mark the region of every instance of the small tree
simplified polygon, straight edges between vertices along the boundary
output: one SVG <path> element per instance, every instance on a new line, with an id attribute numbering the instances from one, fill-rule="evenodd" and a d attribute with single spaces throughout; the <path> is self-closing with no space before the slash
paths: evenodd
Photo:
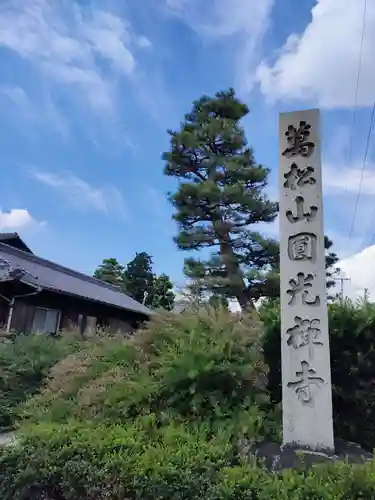
<path id="1" fill-rule="evenodd" d="M 129 295 L 135 300 L 141 303 L 145 301 L 148 303 L 147 298 L 151 296 L 154 276 L 152 270 L 152 257 L 145 252 L 137 253 L 136 254 L 135 258 L 127 264 L 126 268 L 123 274 L 124 278 L 124 284 L 126 292 Z"/>
<path id="2" fill-rule="evenodd" d="M 173 285 L 169 277 L 165 274 L 162 274 L 159 276 L 154 275 L 152 290 L 149 297 L 147 298 L 146 303 L 147 304 L 154 308 L 162 308 L 170 311 L 174 308 L 175 295 L 173 292 Z"/>
<path id="3" fill-rule="evenodd" d="M 121 287 L 123 286 L 123 277 L 124 267 L 118 262 L 116 258 L 108 258 L 103 260 L 103 261 L 94 272 L 93 276 L 98 279 Z"/>
<path id="4" fill-rule="evenodd" d="M 261 269 L 272 263 L 277 255 L 277 244 L 252 229 L 258 222 L 272 222 L 276 217 L 278 208 L 277 203 L 269 201 L 264 193 L 269 170 L 256 162 L 252 151 L 248 146 L 240 122 L 249 112 L 248 107 L 236 98 L 234 90 L 218 92 L 214 97 L 204 96 L 193 104 L 193 110 L 186 115 L 179 131 L 168 131 L 170 138 L 170 151 L 163 154 L 166 164 L 164 174 L 175 177 L 182 181 L 170 199 L 176 210 L 174 218 L 178 223 L 180 231 L 175 241 L 180 249 L 191 250 L 212 249 L 211 258 L 206 260 L 186 259 L 185 264 L 185 274 L 192 280 L 198 281 L 202 290 L 228 297 L 236 297 L 242 308 L 253 305 L 251 294 L 251 271 Z"/>

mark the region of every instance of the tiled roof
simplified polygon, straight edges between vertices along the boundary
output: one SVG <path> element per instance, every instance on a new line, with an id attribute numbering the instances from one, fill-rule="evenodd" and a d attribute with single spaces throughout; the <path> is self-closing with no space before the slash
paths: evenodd
<path id="1" fill-rule="evenodd" d="M 29 253 L 33 253 L 30 249 L 25 243 L 16 231 L 13 233 L 0 233 L 0 242 L 3 242 L 7 244 L 16 248 L 18 248 L 25 251 Z"/>
<path id="2" fill-rule="evenodd" d="M 0 242 L 0 258 L 10 262 L 13 268 L 22 268 L 26 273 L 23 280 L 29 280 L 31 284 L 40 286 L 41 288 L 87 299 L 119 308 L 149 316 L 154 312 L 151 310 L 129 297 L 114 286 L 47 260 Z"/>

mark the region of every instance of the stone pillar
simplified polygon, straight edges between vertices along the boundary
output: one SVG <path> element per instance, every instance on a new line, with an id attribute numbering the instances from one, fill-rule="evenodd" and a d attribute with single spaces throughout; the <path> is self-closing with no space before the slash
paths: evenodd
<path id="1" fill-rule="evenodd" d="M 279 181 L 280 203 L 280 276 L 281 312 L 282 403 L 283 413 L 283 444 L 330 452 L 334 451 L 330 361 L 325 264 L 323 215 L 319 109 L 280 114 L 279 123 Z"/>

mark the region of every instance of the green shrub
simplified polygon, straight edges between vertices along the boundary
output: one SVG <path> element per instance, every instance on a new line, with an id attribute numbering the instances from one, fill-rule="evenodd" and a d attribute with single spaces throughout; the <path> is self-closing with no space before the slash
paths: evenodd
<path id="1" fill-rule="evenodd" d="M 286 471 L 280 474 L 270 474 L 262 468 L 245 465 L 228 468 L 221 471 L 218 488 L 219 492 L 215 498 L 223 500 L 269 500 L 273 499 L 282 500 L 369 500 L 374 498 L 375 490 L 375 462 L 362 465 L 353 466 L 343 463 L 315 466 L 310 471 L 294 470 Z"/>
<path id="2" fill-rule="evenodd" d="M 125 426 L 69 422 L 62 424 L 43 424 L 25 429 L 25 436 L 17 447 L 0 450 L 0 499 L 5 500 L 114 500 L 171 500 L 175 499 L 196 500 L 268 500 L 272 499 L 285 500 L 335 500 L 373 499 L 375 495 L 375 463 L 358 466 L 341 465 L 316 467 L 308 472 L 298 471 L 288 471 L 281 474 L 273 474 L 256 465 L 251 460 L 240 462 L 230 441 L 230 435 L 224 428 L 215 434 L 202 424 L 191 428 L 177 423 L 159 427 L 156 415 L 146 415 Z"/>
<path id="3" fill-rule="evenodd" d="M 22 442 L 22 446 L 0 453 L 0 491 L 2 499 L 43 498 L 42 493 L 56 494 L 56 498 L 83 500 L 87 499 L 166 498 L 185 498 L 180 495 L 183 491 L 186 498 L 202 498 L 210 485 L 212 477 L 219 468 L 229 465 L 229 443 L 218 436 L 210 437 L 207 432 L 200 429 L 186 429 L 181 425 L 171 425 L 159 429 L 153 416 L 146 416 L 125 427 L 70 423 L 62 425 L 42 425 L 28 430 L 28 434 Z"/>
<path id="4" fill-rule="evenodd" d="M 178 421 L 189 422 L 201 421 L 213 428 L 219 427 L 223 421 L 236 432 L 252 440 L 267 437 L 277 438 L 279 434 L 279 420 L 270 407 L 266 390 L 267 370 L 261 355 L 261 325 L 256 317 L 233 317 L 228 312 L 212 309 L 182 315 L 164 314 L 155 319 L 146 329 L 137 333 L 133 339 L 105 339 L 59 362 L 51 371 L 51 376 L 41 394 L 29 401 L 25 408 L 27 415 L 35 421 L 45 420 L 63 422 L 70 418 L 108 422 L 124 423 L 138 416 L 154 412 L 162 422 Z"/>
<path id="5" fill-rule="evenodd" d="M 370 451 L 375 447 L 375 305 L 368 302 L 352 302 L 348 300 L 343 303 L 337 302 L 329 305 L 329 321 L 332 377 L 334 421 L 336 435 L 345 439 L 357 442 Z M 280 331 L 280 313 L 278 301 L 271 301 L 264 304 L 260 311 L 265 330 L 264 343 L 264 358 L 269 368 L 268 385 L 271 399 L 275 405 L 281 402 L 281 360 Z"/>
<path id="6" fill-rule="evenodd" d="M 375 463 L 357 466 L 343 464 L 315 467 L 309 471 L 288 471 L 281 474 L 270 473 L 244 456 L 242 444 L 263 439 L 277 439 L 280 433 L 278 414 L 270 405 L 267 393 L 267 369 L 262 358 L 262 342 L 267 356 L 276 355 L 280 332 L 277 306 L 263 308 L 261 315 L 266 328 L 265 343 L 262 334 L 262 326 L 255 315 L 232 316 L 226 311 L 205 310 L 179 315 L 163 314 L 132 339 L 104 337 L 66 347 L 67 357 L 60 357 L 63 344 L 54 344 L 56 363 L 49 372 L 49 362 L 42 362 L 45 343 L 33 358 L 41 377 L 32 392 L 38 388 L 42 379 L 46 380 L 43 390 L 28 401 L 24 410 L 29 422 L 22 427 L 20 440 L 14 447 L 0 448 L 0 498 L 6 500 L 202 500 L 267 500 L 275 498 L 279 500 L 347 500 L 375 498 Z M 371 369 L 366 360 L 352 354 L 356 338 L 362 349 L 371 333 L 371 313 L 347 306 L 344 325 L 339 309 L 330 308 L 331 325 L 340 318 L 339 326 L 331 326 L 333 332 L 348 325 L 357 332 L 357 336 L 341 342 L 346 363 L 341 370 L 354 367 L 364 380 L 360 388 L 366 395 L 370 390 Z M 271 377 L 268 382 L 277 401 L 275 365 L 271 363 Z M 358 398 L 356 384 L 350 379 L 350 393 Z"/>
<path id="7" fill-rule="evenodd" d="M 36 393 L 44 382 L 50 368 L 59 360 L 65 357 L 71 352 L 78 348 L 78 340 L 71 336 L 58 339 L 44 335 L 17 336 L 11 341 L 5 339 L 0 342 L 0 431 L 11 428 L 19 418 L 18 409 L 19 403 L 26 400 L 29 396 Z"/>

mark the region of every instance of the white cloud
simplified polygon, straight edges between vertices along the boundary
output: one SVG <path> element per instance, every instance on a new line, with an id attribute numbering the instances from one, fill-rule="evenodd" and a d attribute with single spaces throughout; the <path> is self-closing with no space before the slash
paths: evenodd
<path id="1" fill-rule="evenodd" d="M 70 173 L 58 174 L 48 172 L 34 171 L 30 173 L 32 177 L 42 183 L 54 189 L 63 196 L 68 199 L 70 203 L 80 209 L 89 210 L 93 209 L 106 214 L 115 214 L 121 217 L 125 217 L 127 212 L 122 194 L 118 189 L 112 186 L 96 187 L 92 185 L 80 178 Z"/>
<path id="2" fill-rule="evenodd" d="M 4 212 L 0 210 L 0 232 L 6 232 L 17 231 L 21 229 L 28 228 L 32 226 L 42 226 L 46 224 L 43 222 L 37 222 L 31 215 L 27 209 L 12 209 L 8 212 Z"/>
<path id="3" fill-rule="evenodd" d="M 355 95 L 362 27 L 364 0 L 317 0 L 311 12 L 312 18 L 302 34 L 292 34 L 278 53 L 274 63 L 263 61 L 257 69 L 257 76 L 262 92 L 271 100 L 301 100 L 312 99 L 318 102 L 318 106 L 329 108 L 354 106 L 355 102 Z M 363 47 L 363 56 L 358 98 L 358 106 L 371 106 L 374 99 L 375 73 L 375 59 L 373 55 L 373 42 L 375 38 L 375 1 L 367 1 L 367 9 L 365 33 Z"/>
<path id="4" fill-rule="evenodd" d="M 350 279 L 350 282 L 344 282 L 344 295 L 345 295 L 353 299 L 363 297 L 365 289 L 367 289 L 371 299 L 375 301 L 375 268 L 374 264 L 375 258 L 375 244 L 350 257 L 340 261 L 338 265 L 343 271 L 342 276 Z"/>
<path id="5" fill-rule="evenodd" d="M 113 110 L 113 98 L 116 76 L 130 76 L 137 65 L 135 55 L 137 48 L 144 48 L 150 45 L 149 40 L 134 33 L 128 21 L 109 12 L 80 7 L 78 2 L 72 2 L 41 0 L 31 0 L 26 3 L 22 0 L 15 0 L 11 2 L 2 2 L 0 6 L 0 45 L 13 51 L 36 66 L 47 76 L 58 82 L 73 87 L 96 110 Z"/>
<path id="6" fill-rule="evenodd" d="M 251 90 L 253 82 L 253 73 L 258 61 L 259 48 L 269 24 L 273 4 L 273 0 L 208 0 L 204 2 L 200 0 L 165 0 L 165 4 L 174 15 L 178 16 L 204 39 L 210 41 L 223 41 L 228 47 L 228 41 L 233 41 L 233 47 L 231 47 L 231 57 L 235 62 L 235 71 L 238 80 L 237 84 L 242 92 Z"/>
<path id="7" fill-rule="evenodd" d="M 346 192 L 352 194 L 357 193 L 360 186 L 362 171 L 362 166 L 358 164 L 350 168 L 338 165 L 334 166 L 328 165 L 324 167 L 322 171 L 323 175 L 323 186 L 325 194 L 332 194 Z M 366 165 L 363 171 L 363 175 L 361 187 L 361 196 L 373 196 L 375 193 L 375 165 Z"/>

